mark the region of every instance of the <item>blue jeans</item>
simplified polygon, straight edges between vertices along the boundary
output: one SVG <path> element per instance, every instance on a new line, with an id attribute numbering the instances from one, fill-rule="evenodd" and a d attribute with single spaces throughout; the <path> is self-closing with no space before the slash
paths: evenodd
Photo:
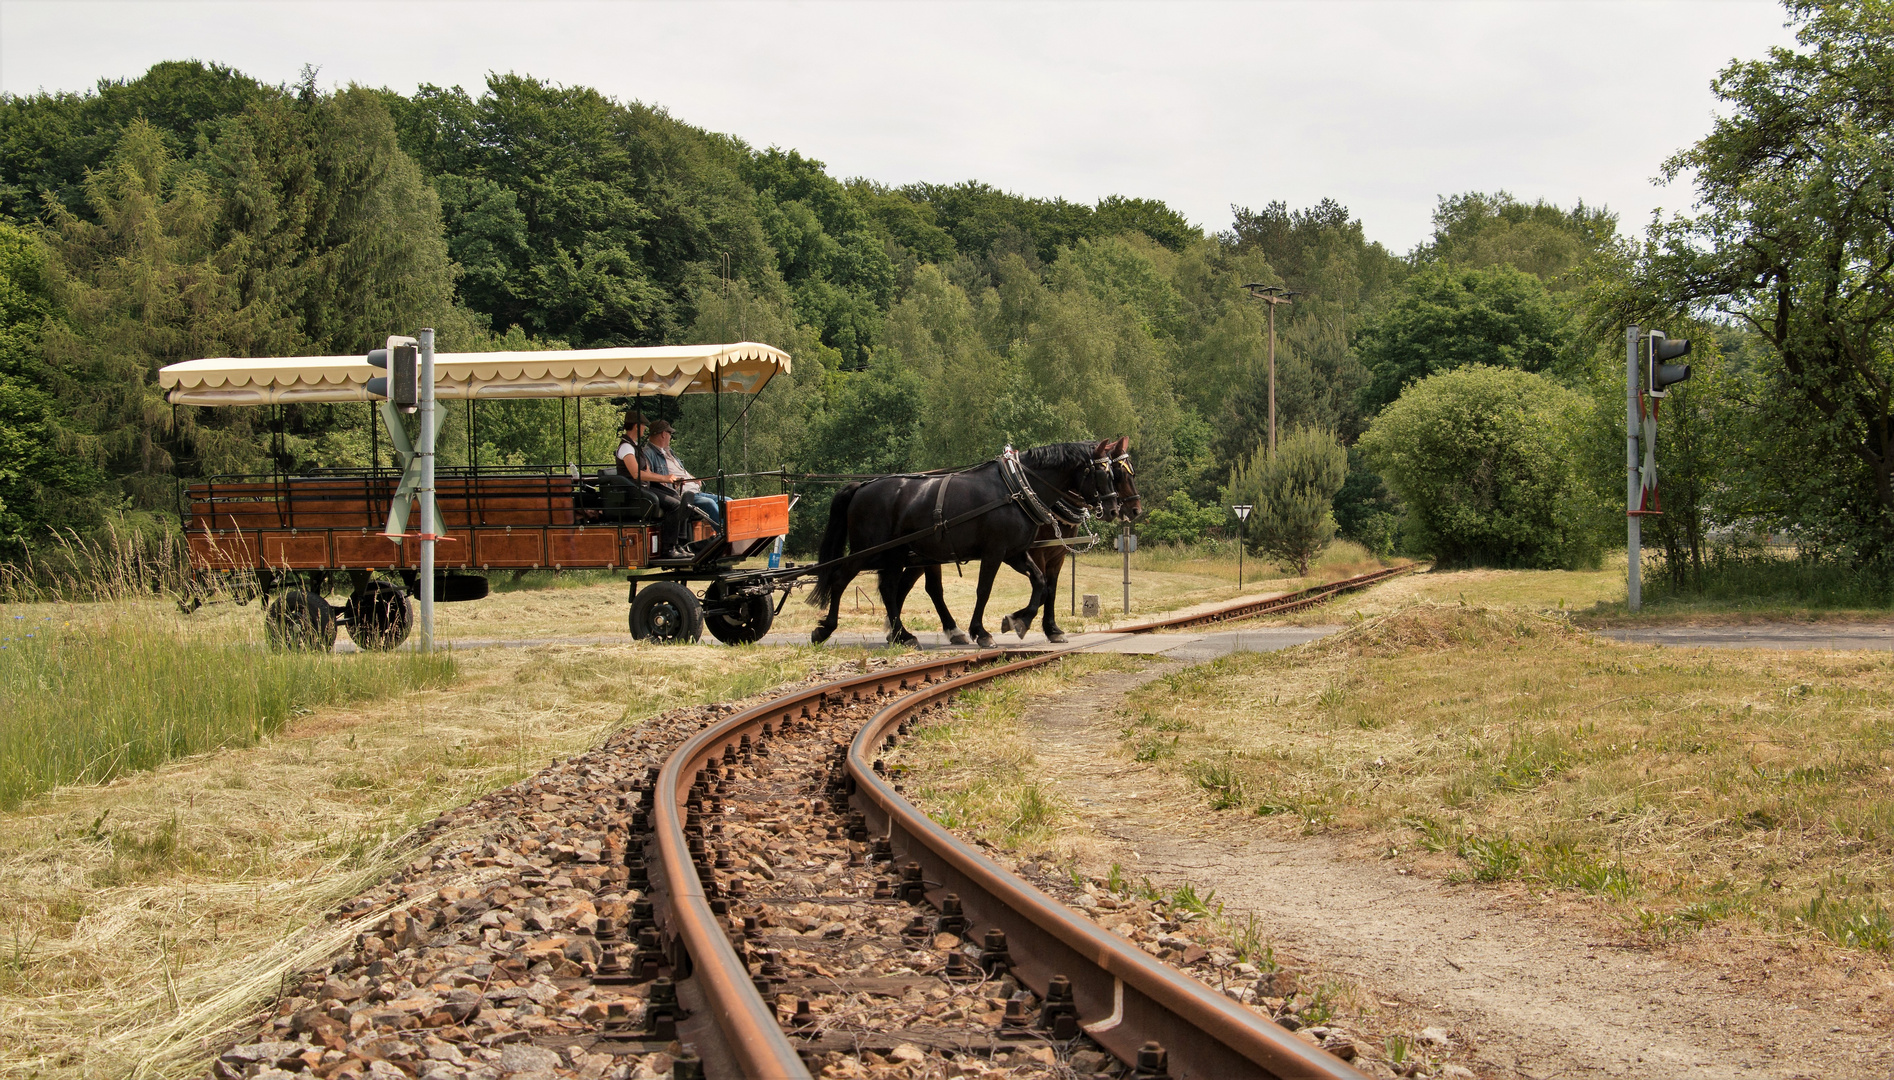
<path id="1" fill-rule="evenodd" d="M 717 523 L 721 526 L 724 520 L 722 507 L 723 497 L 714 494 L 705 492 L 688 492 L 681 495 L 687 504 L 698 507 L 704 511 Z"/>

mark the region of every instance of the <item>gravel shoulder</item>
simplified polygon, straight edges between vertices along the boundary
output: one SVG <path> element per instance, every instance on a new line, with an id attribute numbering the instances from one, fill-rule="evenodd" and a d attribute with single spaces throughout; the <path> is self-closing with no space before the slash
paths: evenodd
<path id="1" fill-rule="evenodd" d="M 1033 702 L 1026 711 L 1042 776 L 1079 815 L 1079 848 L 1088 862 L 1122 864 L 1127 873 L 1214 890 L 1238 921 L 1253 911 L 1283 950 L 1356 982 L 1400 1027 L 1449 1029 L 1459 1050 L 1452 1058 L 1482 1075 L 1502 1077 L 1885 1077 L 1894 1073 L 1894 1047 L 1887 1032 L 1894 981 L 1882 964 L 1871 970 L 1843 969 L 1820 954 L 1711 932 L 1662 949 L 1650 949 L 1586 916 L 1578 906 L 1516 890 L 1446 885 L 1322 837 L 1288 841 L 1243 827 L 1241 815 L 1211 813 L 1179 780 L 1122 758 L 1116 709 L 1127 692 L 1182 665 L 1158 662 L 1137 672 L 1102 672 Z"/>

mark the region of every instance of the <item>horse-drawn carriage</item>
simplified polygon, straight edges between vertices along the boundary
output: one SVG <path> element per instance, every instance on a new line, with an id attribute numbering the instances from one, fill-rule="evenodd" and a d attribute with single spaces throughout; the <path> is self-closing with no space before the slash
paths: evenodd
<path id="1" fill-rule="evenodd" d="M 630 579 L 629 631 L 637 638 L 697 640 L 704 628 L 729 643 L 754 641 L 767 632 L 776 609 L 768 589 L 742 585 L 735 567 L 787 534 L 790 498 L 785 494 L 727 500 L 719 522 L 693 521 L 690 561 L 658 564 L 660 504 L 644 487 L 624 482 L 612 469 L 574 464 L 493 467 L 476 465 L 437 469 L 433 481 L 438 516 L 433 579 L 438 602 L 477 600 L 487 595 L 487 575 L 497 570 L 622 569 Z M 389 649 L 405 640 L 414 620 L 409 598 L 420 593 L 420 532 L 386 523 L 407 523 L 416 493 L 404 479 L 404 468 L 373 467 L 214 478 L 186 490 L 185 522 L 192 570 L 206 583 L 223 576 L 262 593 L 270 638 L 280 645 L 328 648 L 342 625 L 362 648 Z M 439 355 L 434 358 L 435 398 L 477 402 L 502 399 L 754 394 L 792 363 L 788 355 L 765 344 L 722 345 Z M 162 368 L 159 381 L 172 404 L 271 407 L 297 403 L 380 402 L 396 464 L 405 466 L 416 454 L 397 412 L 369 384 L 382 373 L 360 356 L 206 359 Z M 348 596 L 337 606 L 326 597 L 345 588 Z M 701 601 L 690 586 L 705 585 Z"/>
<path id="2" fill-rule="evenodd" d="M 398 468 L 373 467 L 215 478 L 188 487 L 185 524 L 193 573 L 206 592 L 220 579 L 238 596 L 251 589 L 263 599 L 269 638 L 279 646 L 330 648 L 343 626 L 359 648 L 391 649 L 405 640 L 415 620 L 409 598 L 429 591 L 438 603 L 481 599 L 492 571 L 606 569 L 627 573 L 630 633 L 641 640 L 696 641 L 704 629 L 730 645 L 759 640 L 796 584 L 814 581 L 813 601 L 831 608 L 813 637 L 822 641 L 835 626 L 835 605 L 848 580 L 866 569 L 879 572 L 891 640 L 913 640 L 899 624 L 900 601 L 924 573 L 946 631 L 955 631 L 940 592 L 939 565 L 977 561 L 983 568 L 972 630 L 985 643 L 980 617 L 999 565 L 1013 566 L 1033 583 L 1033 601 L 1001 622 L 1023 635 L 1043 604 L 1047 637 L 1061 640 L 1049 603 L 1060 560 L 1088 516 L 1129 519 L 1138 510 L 1126 440 L 1064 444 L 1003 456 L 967 469 L 873 479 L 845 487 L 834 501 L 818 565 L 742 566 L 789 532 L 789 494 L 725 500 L 720 517 L 700 514 L 691 524 L 687 558 L 666 558 L 659 548 L 662 505 L 649 489 L 606 469 L 577 465 L 433 468 L 422 486 L 414 465 L 432 446 L 410 438 L 383 379 L 363 356 L 196 360 L 162 368 L 159 382 L 174 405 L 278 407 L 297 403 L 378 402 Z M 715 394 L 718 453 L 721 457 L 723 394 L 754 395 L 791 364 L 789 355 L 763 344 L 431 355 L 435 400 L 467 400 L 469 425 L 480 400 Z M 409 528 L 410 508 L 429 489 L 439 516 L 432 533 Z M 724 487 L 721 468 L 707 482 Z M 327 598 L 348 589 L 339 606 Z"/>

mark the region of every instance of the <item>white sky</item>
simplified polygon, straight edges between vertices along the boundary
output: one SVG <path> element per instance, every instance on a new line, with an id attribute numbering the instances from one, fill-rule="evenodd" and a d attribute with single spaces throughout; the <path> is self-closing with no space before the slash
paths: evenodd
<path id="1" fill-rule="evenodd" d="M 267 82 L 293 82 L 304 63 L 319 65 L 322 85 L 359 82 L 409 91 L 422 82 L 479 89 L 488 71 L 515 71 L 662 106 L 685 122 L 819 158 L 839 177 L 860 175 L 886 182 L 982 180 L 1023 194 L 1090 202 L 1111 193 L 1160 198 L 1212 231 L 1229 226 L 1231 203 L 1256 207 L 1278 198 L 1297 208 L 1334 196 L 1362 219 L 1369 235 L 1402 253 L 1427 237 L 1437 195 L 1504 188 L 1523 198 L 1608 205 L 1636 232 L 1655 208 L 1686 210 L 1690 192 L 1652 186 L 1662 159 L 1705 133 L 1715 104 L 1707 84 L 1733 58 L 1754 58 L 1794 40 L 1776 3 L 1730 0 L 1633 3 L 940 3 L 374 2 L 115 2 L 0 0 L 0 91 L 85 90 L 101 78 L 135 77 L 155 61 L 195 57 L 231 65 Z"/>

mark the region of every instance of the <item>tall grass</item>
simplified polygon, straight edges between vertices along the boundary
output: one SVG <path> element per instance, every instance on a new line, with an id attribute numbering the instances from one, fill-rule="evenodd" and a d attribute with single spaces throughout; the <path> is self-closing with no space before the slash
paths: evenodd
<path id="1" fill-rule="evenodd" d="M 1647 601 L 1686 605 L 1699 603 L 1816 609 L 1882 609 L 1894 604 L 1894 579 L 1885 568 L 1860 565 L 1836 558 L 1747 543 L 1712 546 L 1699 567 L 1682 558 L 1674 566 L 1661 550 L 1648 560 L 1644 596 Z"/>
<path id="2" fill-rule="evenodd" d="M 118 603 L 98 606 L 43 605 L 0 607 L 0 809 L 11 809 L 30 796 L 64 784 L 99 783 L 179 757 L 225 747 L 248 746 L 282 729 L 291 718 L 321 706 L 447 683 L 456 671 L 451 656 L 410 653 L 338 655 L 271 652 L 252 636 L 187 628 L 180 619 L 150 610 L 158 605 Z"/>
<path id="3" fill-rule="evenodd" d="M 95 534 L 81 534 L 70 530 L 53 536 L 50 543 L 29 550 L 16 562 L 0 563 L 0 601 L 27 602 L 55 600 L 119 600 L 156 595 L 187 596 L 198 587 L 190 574 L 186 545 L 175 523 L 148 516 L 129 515 L 113 520 Z"/>

